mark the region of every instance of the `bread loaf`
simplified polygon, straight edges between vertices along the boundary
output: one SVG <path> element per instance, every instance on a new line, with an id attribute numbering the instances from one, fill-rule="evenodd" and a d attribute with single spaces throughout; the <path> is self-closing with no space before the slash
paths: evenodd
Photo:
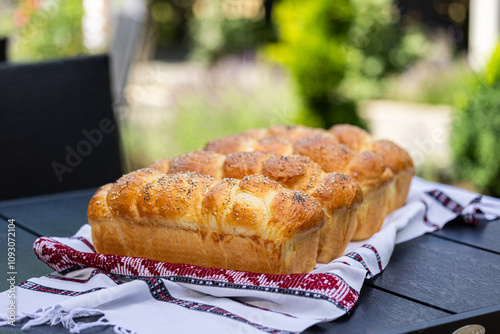
<path id="1" fill-rule="evenodd" d="M 227 156 L 216 152 L 208 151 L 194 151 L 179 156 L 171 160 L 163 159 L 155 162 L 149 167 L 158 169 L 166 173 L 170 173 L 190 171 L 209 175 L 217 179 L 230 178 L 242 179 L 249 175 L 259 174 L 278 182 L 287 189 L 302 191 L 316 199 L 321 205 L 325 213 L 326 219 L 325 225 L 321 230 L 317 261 L 321 263 L 327 263 L 342 255 L 356 229 L 356 213 L 362 201 L 362 194 L 358 184 L 351 178 L 341 173 L 325 173 L 320 166 L 307 157 L 295 155 L 289 156 L 283 156 L 259 151 L 234 153 Z"/>
<path id="2" fill-rule="evenodd" d="M 379 230 L 387 214 L 402 206 L 406 199 L 414 172 L 414 168 L 412 160 L 408 153 L 395 144 L 387 140 L 374 140 L 366 131 L 351 125 L 336 125 L 329 130 L 315 129 L 302 126 L 275 126 L 268 129 L 261 129 L 251 130 L 238 134 L 221 138 L 207 143 L 204 150 L 227 154 L 236 152 L 255 151 L 269 152 L 279 154 L 296 154 L 306 156 L 319 165 L 326 172 L 334 172 L 343 173 L 355 179 L 363 191 L 364 200 L 362 205 L 357 211 L 357 229 L 352 240 L 362 240 L 369 237 Z"/>
<path id="3" fill-rule="evenodd" d="M 101 187 L 92 198 L 88 207 L 88 218 L 91 226 L 94 245 L 98 253 L 112 254 L 147 258 L 160 261 L 274 274 L 302 273 L 311 271 L 315 265 L 319 239 L 319 231 L 326 219 L 319 202 L 302 192 L 285 189 L 276 182 L 259 175 L 245 177 L 241 180 L 225 178 L 219 181 L 210 176 L 189 172 L 166 174 L 156 169 L 146 168 L 125 175 L 116 182 Z"/>

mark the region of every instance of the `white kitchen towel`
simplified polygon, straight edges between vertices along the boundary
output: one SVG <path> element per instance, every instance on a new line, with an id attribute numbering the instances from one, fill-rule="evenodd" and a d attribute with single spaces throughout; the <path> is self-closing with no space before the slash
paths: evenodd
<path id="1" fill-rule="evenodd" d="M 21 283 L 16 289 L 15 302 L 18 319 L 28 318 L 25 328 L 42 324 L 60 324 L 74 332 L 93 326 L 113 326 L 116 333 L 156 333 L 160 330 L 178 333 L 202 332 L 207 333 L 290 333 L 299 332 L 318 322 L 335 320 L 347 312 L 356 304 L 365 279 L 379 274 L 388 264 L 395 245 L 443 227 L 448 222 L 459 217 L 466 223 L 476 224 L 480 219 L 489 220 L 500 218 L 500 200 L 449 186 L 427 181 L 414 177 L 406 204 L 387 217 L 381 230 L 368 240 L 350 243 L 345 255 L 325 265 L 319 265 L 309 274 L 271 275 L 166 263 L 137 258 L 96 254 L 93 249 L 89 224 L 83 226 L 75 236 L 65 238 L 43 237 L 35 241 L 34 250 L 38 257 L 57 272 Z M 0 294 L 0 308 L 7 311 L 11 299 L 7 291 Z M 94 322 L 79 322 L 78 317 L 103 315 Z M 2 316 L 4 326 L 10 321 L 8 312 Z"/>

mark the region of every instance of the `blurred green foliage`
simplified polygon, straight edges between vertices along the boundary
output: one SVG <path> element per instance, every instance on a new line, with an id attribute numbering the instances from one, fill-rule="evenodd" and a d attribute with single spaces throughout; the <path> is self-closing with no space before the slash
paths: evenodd
<path id="1" fill-rule="evenodd" d="M 467 182 L 478 188 L 480 192 L 500 197 L 500 74 L 500 43 L 485 70 L 485 74 L 472 85 L 466 99 L 464 99 L 459 107 L 453 123 L 451 138 L 451 145 L 457 181 Z"/>
<path id="2" fill-rule="evenodd" d="M 14 23 L 14 27 L 11 32 L 10 59 L 17 61 L 36 61 L 66 57 L 89 53 L 84 44 L 81 24 L 83 13 L 82 1 L 73 1 L 55 0 L 51 1 L 38 2 L 20 1 L 17 2 L 17 7 L 12 16 Z"/>
<path id="3" fill-rule="evenodd" d="M 224 57 L 230 55 L 244 54 L 246 52 L 252 52 L 256 49 L 274 38 L 274 33 L 270 27 L 265 21 L 260 9 L 244 8 L 245 2 L 240 3 L 221 0 L 214 0 L 212 1 L 199 1 L 201 5 L 194 7 L 194 15 L 189 24 L 189 34 L 192 48 L 191 55 L 192 59 L 212 64 Z M 230 10 L 232 6 L 240 10 Z"/>
<path id="4" fill-rule="evenodd" d="M 391 0 L 311 0 L 306 2 L 297 0 L 281 0 L 275 7 L 274 18 L 279 31 L 279 42 L 268 47 L 266 54 L 289 67 L 298 87 L 306 109 L 321 118 L 324 128 L 336 123 L 350 123 L 365 127 L 357 112 L 357 102 L 362 99 L 378 97 L 383 91 L 382 79 L 388 74 L 402 69 L 424 53 L 427 45 L 424 36 L 416 30 L 402 28 L 398 24 L 398 12 Z"/>
<path id="5" fill-rule="evenodd" d="M 496 48 L 487 66 L 485 73 L 485 80 L 488 85 L 494 85 L 499 83 L 500 81 L 500 43 L 499 43 Z"/>
<path id="6" fill-rule="evenodd" d="M 10 36 L 13 30 L 12 16 L 13 10 L 13 6 L 11 6 L 7 3 L 0 2 L 0 37 L 5 37 Z"/>

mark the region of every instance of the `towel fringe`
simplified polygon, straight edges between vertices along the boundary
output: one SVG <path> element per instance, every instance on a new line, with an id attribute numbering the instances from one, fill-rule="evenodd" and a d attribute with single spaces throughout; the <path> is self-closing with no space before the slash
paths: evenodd
<path id="1" fill-rule="evenodd" d="M 110 324 L 101 311 L 92 309 L 78 308 L 73 309 L 68 312 L 63 309 L 61 305 L 55 305 L 44 310 L 40 310 L 34 313 L 25 313 L 26 316 L 32 319 L 22 326 L 21 330 L 28 330 L 32 327 L 44 324 L 49 324 L 50 326 L 54 326 L 60 324 L 65 328 L 69 330 L 70 333 L 80 333 L 80 331 L 97 326 L 113 326 L 113 329 L 116 334 L 132 334 L 133 332 L 116 325 Z M 75 322 L 75 318 L 82 317 L 94 316 L 96 315 L 103 315 L 97 321 L 89 322 Z"/>

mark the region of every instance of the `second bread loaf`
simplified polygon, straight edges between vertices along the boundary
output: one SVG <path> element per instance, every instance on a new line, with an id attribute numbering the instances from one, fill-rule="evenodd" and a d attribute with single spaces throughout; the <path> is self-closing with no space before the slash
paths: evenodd
<path id="1" fill-rule="evenodd" d="M 373 150 L 366 150 L 362 147 L 352 148 L 345 144 L 340 143 L 338 138 L 330 131 L 299 126 L 275 126 L 266 130 L 264 129 L 250 130 L 242 133 L 220 138 L 210 142 L 205 146 L 204 150 L 227 154 L 234 152 L 260 151 L 281 154 L 294 154 L 308 157 L 322 168 L 324 172 L 331 173 L 335 172 L 346 174 L 358 183 L 363 193 L 363 203 L 357 210 L 356 223 L 357 227 L 352 240 L 361 240 L 369 238 L 380 229 L 388 212 L 393 209 L 392 204 L 397 202 L 390 196 L 395 194 L 394 189 L 394 183 L 395 175 L 382 156 Z M 349 139 L 352 146 L 362 139 L 354 135 L 345 135 L 345 139 Z M 359 129 L 359 133 L 365 135 L 363 131 Z"/>

